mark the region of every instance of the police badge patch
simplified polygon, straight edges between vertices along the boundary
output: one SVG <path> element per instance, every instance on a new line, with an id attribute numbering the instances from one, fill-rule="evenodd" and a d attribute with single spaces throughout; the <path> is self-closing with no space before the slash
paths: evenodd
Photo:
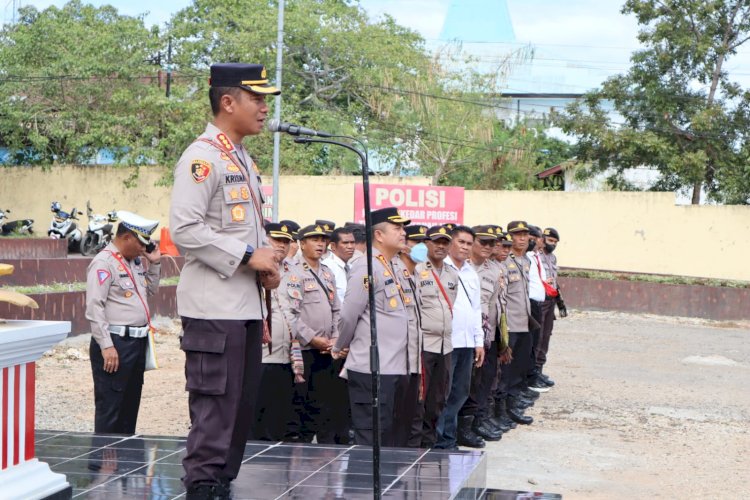
<path id="1" fill-rule="evenodd" d="M 193 160 L 191 163 L 191 175 L 195 183 L 201 183 L 205 181 L 208 177 L 211 171 L 211 164 L 204 160 Z"/>

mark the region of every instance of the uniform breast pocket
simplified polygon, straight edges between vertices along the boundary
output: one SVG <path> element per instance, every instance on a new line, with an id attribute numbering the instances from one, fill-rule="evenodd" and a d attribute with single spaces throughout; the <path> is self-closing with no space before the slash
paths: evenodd
<path id="1" fill-rule="evenodd" d="M 512 273 L 508 275 L 509 282 L 517 282 L 521 280 L 521 278 L 520 273 Z"/>
<path id="2" fill-rule="evenodd" d="M 252 204 L 250 199 L 249 188 L 243 184 L 231 184 L 222 186 L 224 197 L 224 202 L 222 208 L 222 223 L 223 227 L 227 227 L 239 225 L 248 225 L 252 220 Z"/>
<path id="3" fill-rule="evenodd" d="M 398 290 L 396 285 L 387 285 L 384 290 L 385 300 L 385 309 L 388 311 L 395 311 L 401 308 Z"/>
<path id="4" fill-rule="evenodd" d="M 124 290 L 132 290 L 136 287 L 135 286 L 132 280 L 128 277 L 126 278 L 121 278 L 117 280 L 117 285 Z"/>
<path id="5" fill-rule="evenodd" d="M 316 287 L 305 290 L 304 299 L 304 303 L 317 303 L 321 302 L 322 298 L 322 292 Z"/>

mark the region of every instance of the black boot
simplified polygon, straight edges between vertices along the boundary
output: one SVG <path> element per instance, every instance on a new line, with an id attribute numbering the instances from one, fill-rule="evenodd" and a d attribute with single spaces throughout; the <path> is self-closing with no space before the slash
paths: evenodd
<path id="1" fill-rule="evenodd" d="M 494 424 L 504 432 L 507 432 L 518 425 L 508 417 L 505 407 L 504 400 L 493 400 L 492 411 L 493 409 L 493 416 L 491 419 Z"/>
<path id="2" fill-rule="evenodd" d="M 213 483 L 197 483 L 199 484 L 194 484 L 187 488 L 186 499 L 191 500 L 229 500 L 232 498 L 229 484 Z"/>
<path id="3" fill-rule="evenodd" d="M 544 383 L 549 387 L 553 387 L 555 384 L 555 382 L 545 374 L 544 373 L 540 371 L 539 377 L 542 381 Z"/>
<path id="4" fill-rule="evenodd" d="M 523 409 L 519 408 L 516 404 L 515 398 L 509 396 L 506 401 L 506 405 L 508 415 L 510 419 L 519 424 L 524 425 L 529 425 L 533 422 L 533 418 L 529 416 L 523 415 Z"/>
<path id="5" fill-rule="evenodd" d="M 536 401 L 540 396 L 539 392 L 531 390 L 531 388 L 526 388 L 528 389 L 524 389 L 521 393 L 521 396 L 525 399 L 533 401 Z"/>
<path id="6" fill-rule="evenodd" d="M 499 441 L 502 436 L 502 431 L 494 427 L 489 421 L 489 419 L 481 418 L 477 418 L 475 415 L 472 425 L 473 432 L 487 441 Z"/>
<path id="7" fill-rule="evenodd" d="M 458 445 L 476 448 L 485 448 L 485 441 L 472 430 L 472 425 L 474 417 L 470 415 L 466 416 L 459 416 L 458 418 L 457 441 Z"/>

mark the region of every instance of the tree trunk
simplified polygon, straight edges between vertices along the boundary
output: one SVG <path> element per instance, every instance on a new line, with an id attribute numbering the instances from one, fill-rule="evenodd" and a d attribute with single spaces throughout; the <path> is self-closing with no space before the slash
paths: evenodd
<path id="1" fill-rule="evenodd" d="M 693 190 L 691 204 L 695 205 L 699 205 L 700 204 L 701 196 L 702 181 L 697 181 L 694 183 Z"/>

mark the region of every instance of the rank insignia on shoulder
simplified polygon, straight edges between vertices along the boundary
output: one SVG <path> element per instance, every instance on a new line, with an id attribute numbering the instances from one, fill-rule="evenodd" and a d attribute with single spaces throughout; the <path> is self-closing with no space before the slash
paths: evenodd
<path id="1" fill-rule="evenodd" d="M 211 165 L 208 161 L 202 160 L 192 160 L 191 165 L 191 175 L 195 183 L 201 183 L 205 181 L 208 177 L 211 171 Z"/>
<path id="2" fill-rule="evenodd" d="M 99 284 L 102 285 L 105 281 L 109 279 L 111 275 L 107 270 L 100 269 L 98 270 L 97 271 L 97 276 Z"/>
<path id="3" fill-rule="evenodd" d="M 234 150 L 234 147 L 232 143 L 224 133 L 221 133 L 216 136 L 216 138 L 221 145 L 230 152 Z"/>
<path id="4" fill-rule="evenodd" d="M 408 269 L 404 269 L 403 272 L 404 277 L 408 279 L 410 276 Z"/>

